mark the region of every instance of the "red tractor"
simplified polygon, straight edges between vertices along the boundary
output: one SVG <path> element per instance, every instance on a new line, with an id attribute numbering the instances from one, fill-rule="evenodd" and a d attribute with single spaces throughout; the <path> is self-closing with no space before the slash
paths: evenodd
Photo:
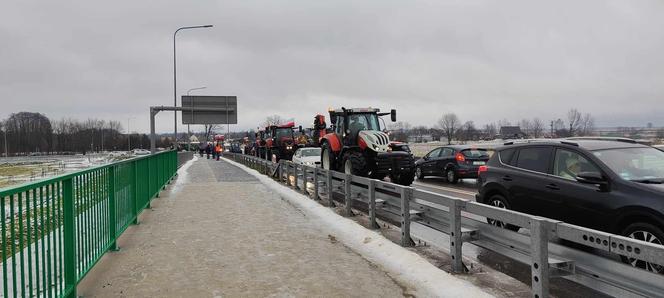
<path id="1" fill-rule="evenodd" d="M 266 128 L 267 135 L 266 142 L 266 148 L 269 158 L 275 162 L 277 162 L 281 159 L 291 160 L 295 150 L 297 149 L 295 142 L 294 133 L 295 125 L 293 121 L 280 125 L 272 125 Z"/>
<path id="2" fill-rule="evenodd" d="M 314 122 L 314 140 L 321 148 L 321 162 L 324 169 L 340 171 L 345 173 L 378 179 L 382 179 L 389 175 L 392 182 L 402 185 L 411 185 L 414 179 L 414 159 L 407 144 L 396 142 L 391 142 L 387 133 L 383 131 L 385 124 L 381 116 L 390 115 L 392 122 L 396 122 L 396 109 L 388 113 L 380 113 L 380 109 L 370 108 L 359 108 L 347 109 L 342 107 L 341 109 L 331 110 L 329 112 L 332 125 L 329 130 L 326 128 L 325 117 L 321 115 L 317 115 Z"/>

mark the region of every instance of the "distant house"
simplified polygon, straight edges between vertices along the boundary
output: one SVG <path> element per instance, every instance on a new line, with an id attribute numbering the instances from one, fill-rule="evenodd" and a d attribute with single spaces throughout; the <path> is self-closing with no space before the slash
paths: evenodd
<path id="1" fill-rule="evenodd" d="M 522 132 L 519 126 L 502 126 L 500 129 L 500 137 L 504 139 L 518 139 L 525 138 L 526 134 Z"/>

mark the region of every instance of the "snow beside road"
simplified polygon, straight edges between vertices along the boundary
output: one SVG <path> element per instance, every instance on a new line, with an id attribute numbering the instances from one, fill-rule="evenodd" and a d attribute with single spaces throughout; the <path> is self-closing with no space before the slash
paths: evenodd
<path id="1" fill-rule="evenodd" d="M 243 169 L 258 179 L 269 188 L 301 210 L 314 222 L 318 223 L 320 229 L 332 236 L 369 261 L 381 267 L 393 278 L 411 288 L 417 297 L 493 297 L 469 282 L 459 279 L 448 273 L 436 267 L 417 254 L 390 241 L 378 233 L 365 228 L 352 220 L 340 216 L 330 209 L 319 204 L 315 201 L 243 165 L 224 158 L 223 160 Z"/>

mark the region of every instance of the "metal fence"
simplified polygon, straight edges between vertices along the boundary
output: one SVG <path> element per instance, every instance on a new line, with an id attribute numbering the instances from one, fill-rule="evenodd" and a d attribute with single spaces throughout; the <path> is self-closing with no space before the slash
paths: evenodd
<path id="1" fill-rule="evenodd" d="M 150 202 L 173 177 L 177 169 L 177 155 L 174 150 L 135 158 L 6 189 L 0 189 L 1 236 L 2 272 L 2 293 L 4 297 L 30 297 L 34 296 L 63 297 L 76 297 L 76 286 L 107 251 L 117 249 L 116 240 L 131 224 L 136 223 L 142 210 L 149 207 Z"/>
<path id="2" fill-rule="evenodd" d="M 499 208 L 463 199 L 381 181 L 303 165 L 298 165 L 285 160 L 275 163 L 251 156 L 228 153 L 226 157 L 269 175 L 315 199 L 327 201 L 328 206 L 343 205 L 345 215 L 350 216 L 353 209 L 360 208 L 367 211 L 371 228 L 378 228 L 376 218 L 384 219 L 399 225 L 401 229 L 401 245 L 410 246 L 414 244 L 411 238 L 411 225 L 420 225 L 448 235 L 453 272 L 464 272 L 464 265 L 462 261 L 463 243 L 469 243 L 495 252 L 530 266 L 532 278 L 531 282 L 533 297 L 548 297 L 550 278 L 565 278 L 612 296 L 625 297 L 664 297 L 664 276 L 636 268 L 620 262 L 619 255 L 664 265 L 664 247 L 633 239 L 568 224 L 558 221 Z M 486 217 L 527 229 L 526 233 L 519 233 L 487 224 Z M 573 242 L 581 245 L 570 245 L 563 242 Z"/>

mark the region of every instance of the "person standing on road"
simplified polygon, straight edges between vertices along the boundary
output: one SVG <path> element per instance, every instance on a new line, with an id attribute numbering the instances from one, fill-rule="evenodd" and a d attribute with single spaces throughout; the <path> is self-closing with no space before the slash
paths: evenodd
<path id="1" fill-rule="evenodd" d="M 205 151 L 206 153 L 207 159 L 210 159 L 210 155 L 212 152 L 212 147 L 210 143 L 211 142 L 207 142 L 205 147 Z"/>
<path id="2" fill-rule="evenodd" d="M 220 142 L 217 142 L 216 146 L 215 147 L 216 160 L 218 161 L 222 152 L 222 147 Z"/>

